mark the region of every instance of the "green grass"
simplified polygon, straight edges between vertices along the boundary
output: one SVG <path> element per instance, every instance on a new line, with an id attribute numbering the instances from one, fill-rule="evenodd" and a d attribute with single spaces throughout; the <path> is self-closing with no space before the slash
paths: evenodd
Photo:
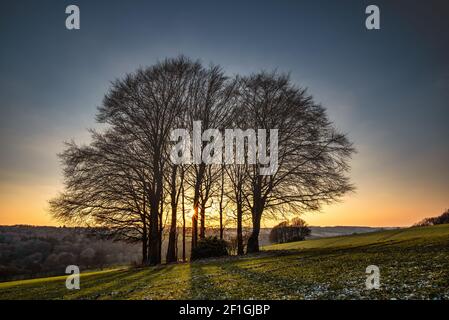
<path id="1" fill-rule="evenodd" d="M 63 275 L 65 276 L 58 276 L 43 278 L 35 278 L 33 279 L 21 280 L 5 282 L 0 283 L 0 289 L 19 285 L 31 285 L 36 283 L 39 284 L 43 282 L 50 281 L 58 281 L 62 280 L 65 281 L 67 277 L 67 276 Z M 86 278 L 90 276 L 96 276 L 125 269 L 128 269 L 124 267 L 122 268 L 114 268 L 103 270 L 86 272 L 81 274 L 81 277 Z"/>
<path id="2" fill-rule="evenodd" d="M 170 265 L 140 269 L 118 269 L 83 274 L 81 278 L 81 289 L 72 291 L 65 288 L 65 277 L 57 277 L 0 283 L 0 299 L 394 299 L 449 299 L 449 224 L 440 226 L 394 230 L 373 233 L 312 240 L 265 247 L 261 253 L 254 255 L 205 260 L 192 263 Z M 368 265 L 376 265 L 380 268 L 381 278 L 381 288 L 377 290 L 366 290 L 365 285 L 366 276 L 365 271 Z"/>

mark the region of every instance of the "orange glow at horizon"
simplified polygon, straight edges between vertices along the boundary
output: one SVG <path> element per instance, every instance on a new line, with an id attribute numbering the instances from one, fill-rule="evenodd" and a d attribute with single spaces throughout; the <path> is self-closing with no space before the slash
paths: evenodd
<path id="1" fill-rule="evenodd" d="M 399 226 L 409 226 L 424 218 L 441 214 L 448 207 L 443 194 L 434 193 L 419 197 L 413 193 L 407 194 L 395 194 L 391 192 L 378 192 L 358 188 L 357 193 L 346 196 L 341 202 L 323 207 L 321 211 L 304 213 L 301 217 L 306 220 L 309 225 L 316 226 L 374 226 L 378 227 Z M 55 196 L 61 190 L 61 186 L 41 185 L 29 185 L 12 187 L 0 186 L 0 225 L 11 225 L 20 224 L 58 226 L 62 225 L 52 218 L 48 212 L 48 200 Z M 271 226 L 276 222 L 266 221 L 262 225 L 266 228 Z M 425 197 L 427 201 L 421 201 Z"/>
<path id="2" fill-rule="evenodd" d="M 364 148 L 363 152 L 358 153 L 352 161 L 351 181 L 356 185 L 356 191 L 343 197 L 340 202 L 324 206 L 319 212 L 306 212 L 300 216 L 311 226 L 367 226 L 380 227 L 409 226 L 425 218 L 439 215 L 449 208 L 448 200 L 449 194 L 446 182 L 434 175 L 428 174 L 423 174 L 418 181 L 408 169 L 402 172 L 388 166 L 378 167 L 378 161 L 372 150 Z M 57 195 L 63 188 L 57 160 L 52 166 L 54 171 L 43 176 L 38 175 L 16 174 L 10 173 L 7 180 L 0 181 L 0 225 L 12 225 L 21 224 L 58 226 L 62 224 L 54 220 L 48 212 L 48 201 Z M 271 227 L 281 221 L 266 220 L 261 222 L 263 227 Z M 186 219 L 190 223 L 191 213 L 188 201 L 186 204 Z M 205 223 L 209 225 L 215 225 L 219 222 L 215 216 Z M 215 209 L 211 208 L 208 213 Z"/>
<path id="3" fill-rule="evenodd" d="M 360 4 L 345 6 L 305 4 L 254 6 L 242 5 L 237 12 L 232 5 L 220 5 L 221 18 L 203 19 L 205 12 L 213 13 L 218 9 L 198 3 L 198 8 L 189 5 L 189 13 L 166 6 L 153 4 L 100 6 L 92 5 L 90 14 L 93 18 L 87 32 L 67 34 L 58 19 L 65 20 L 60 6 L 48 1 L 39 5 L 39 10 L 23 10 L 21 1 L 11 1 L 1 20 L 0 35 L 2 39 L 0 86 L 1 105 L 0 134 L 0 225 L 63 225 L 50 216 L 48 202 L 63 191 L 63 165 L 57 155 L 67 147 L 63 143 L 73 141 L 80 145 L 88 145 L 92 140 L 92 129 L 100 133 L 115 125 L 115 121 L 98 121 L 99 110 L 114 94 L 116 81 L 127 81 L 128 75 L 170 59 L 184 58 L 196 63 L 206 70 L 216 65 L 226 78 L 223 89 L 237 78 L 255 76 L 261 72 L 278 76 L 288 75 L 288 86 L 298 92 L 305 90 L 302 99 L 310 95 L 310 104 L 323 106 L 326 119 L 337 132 L 346 135 L 356 151 L 348 162 L 348 179 L 356 188 L 355 192 L 344 196 L 339 202 L 325 205 L 318 212 L 305 212 L 300 215 L 310 226 L 344 226 L 403 227 L 412 225 L 426 218 L 440 215 L 449 208 L 449 71 L 446 54 L 449 49 L 447 22 L 434 7 L 411 3 L 407 11 L 396 5 L 390 7 L 388 30 L 366 34 L 363 18 L 351 13 L 359 10 Z M 218 217 L 215 198 L 212 205 L 206 212 L 206 226 L 217 226 Z M 281 216 L 261 221 L 262 227 L 270 227 L 286 219 Z M 282 114 L 284 99 L 274 99 L 272 109 Z M 190 224 L 192 204 L 189 199 L 186 203 L 186 220 Z M 272 121 L 282 137 L 283 128 L 279 121 Z M 202 130 L 213 129 L 215 121 L 210 121 L 210 129 L 203 123 Z M 191 120 L 202 120 L 193 111 Z M 159 22 L 171 23 L 169 28 Z M 233 215 L 227 219 L 235 224 Z M 229 27 L 229 19 L 233 19 L 233 26 Z M 221 114 L 228 106 L 219 108 Z M 252 220 L 245 216 L 245 224 Z M 293 214 L 284 212 L 290 219 Z M 178 223 L 183 222 L 179 213 Z"/>
<path id="4" fill-rule="evenodd" d="M 0 186 L 0 225 L 14 225 L 19 224 L 47 226 L 58 226 L 60 224 L 52 218 L 48 212 L 48 201 L 57 194 L 58 191 L 63 189 L 56 186 L 46 185 L 27 185 L 23 186 Z"/>

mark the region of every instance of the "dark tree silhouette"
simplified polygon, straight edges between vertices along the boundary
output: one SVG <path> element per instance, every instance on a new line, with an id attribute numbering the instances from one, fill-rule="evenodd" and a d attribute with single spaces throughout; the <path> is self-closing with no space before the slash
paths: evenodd
<path id="1" fill-rule="evenodd" d="M 191 88 L 196 86 L 197 81 L 196 77 L 201 70 L 201 65 L 182 57 L 175 59 L 168 59 L 149 68 L 138 70 L 135 74 L 129 75 L 123 80 L 116 81 L 104 100 L 103 106 L 99 108 L 98 120 L 113 126 L 119 134 L 132 136 L 135 140 L 133 142 L 141 151 L 142 160 L 146 163 L 150 176 L 146 192 L 148 199 L 150 211 L 150 233 L 149 264 L 157 264 L 161 262 L 161 218 L 163 203 L 164 172 L 167 168 L 169 160 L 167 156 L 171 144 L 169 139 L 171 131 L 178 123 L 178 118 L 188 107 L 192 99 Z"/>
<path id="2" fill-rule="evenodd" d="M 222 69 L 218 66 L 211 66 L 208 70 L 203 70 L 198 78 L 197 86 L 193 87 L 190 93 L 192 98 L 188 106 L 188 110 L 186 126 L 193 133 L 193 125 L 195 121 L 201 121 L 201 125 L 203 129 L 213 128 L 214 129 L 222 129 L 228 121 L 229 114 L 232 106 L 234 90 L 233 83 L 229 82 Z M 192 234 L 191 247 L 195 249 L 198 239 L 198 218 L 201 210 L 201 227 L 200 232 L 202 239 L 205 235 L 205 222 L 206 206 L 211 194 L 211 190 L 212 186 L 219 176 L 215 169 L 211 169 L 212 165 L 202 162 L 193 164 L 189 173 L 186 177 L 192 187 L 193 199 Z"/>
<path id="3" fill-rule="evenodd" d="M 147 68 L 142 68 L 113 83 L 98 111 L 97 120 L 107 126 L 101 133 L 92 131 L 92 143 L 82 147 L 72 142 L 67 144 L 66 149 L 60 156 L 63 166 L 65 191 L 50 202 L 52 214 L 60 221 L 89 224 L 105 227 L 117 237 L 142 243 L 142 263 L 161 264 L 165 228 L 169 223 L 166 262 L 178 261 L 178 214 L 182 210 L 182 259 L 186 261 L 186 221 L 185 200 L 193 205 L 191 249 L 195 249 L 198 239 L 206 237 L 206 214 L 213 204 L 218 204 L 220 239 L 223 239 L 224 206 L 233 204 L 237 224 L 236 247 L 237 254 L 244 254 L 243 217 L 251 216 L 252 228 L 247 245 L 247 252 L 257 252 L 260 226 L 264 214 L 276 215 L 285 212 L 297 214 L 304 210 L 318 210 L 323 203 L 331 203 L 353 189 L 347 176 L 349 159 L 354 150 L 344 134 L 339 133 L 328 119 L 324 108 L 316 104 L 306 91 L 293 85 L 288 76 L 264 73 L 229 80 L 219 66 L 203 67 L 200 63 L 181 56 L 175 59 L 167 59 Z M 266 164 L 257 163 L 209 164 L 194 157 L 192 164 L 173 163 L 171 157 L 172 147 L 176 142 L 170 140 L 173 129 L 187 129 L 192 133 L 197 122 L 201 122 L 202 130 L 215 129 L 222 133 L 228 128 L 253 129 L 278 130 L 278 167 L 269 175 L 261 174 Z M 274 154 L 272 147 L 273 137 L 270 133 L 266 142 L 259 135 L 258 144 L 266 143 L 268 155 Z M 247 139 L 243 144 L 246 152 L 250 146 Z M 200 141 L 202 148 L 208 141 Z"/>
<path id="4" fill-rule="evenodd" d="M 50 202 L 50 211 L 58 220 L 68 223 L 83 224 L 107 227 L 118 237 L 128 241 L 142 241 L 142 259 L 145 263 L 147 259 L 148 229 L 148 207 L 144 191 L 146 182 L 145 174 L 135 158 L 129 152 L 130 142 L 126 136 L 119 136 L 111 129 L 102 134 L 92 132 L 92 142 L 90 146 L 78 146 L 73 142 L 66 144 L 67 148 L 60 156 L 64 169 L 65 191 Z M 125 154 L 127 162 L 123 161 Z"/>
<path id="5" fill-rule="evenodd" d="M 414 225 L 415 226 L 427 226 L 443 224 L 448 224 L 449 222 L 449 209 L 447 209 L 444 213 L 439 216 L 434 217 L 426 218 L 419 222 Z"/>
<path id="6" fill-rule="evenodd" d="M 184 180 L 184 168 L 181 167 L 181 165 L 172 164 L 170 167 L 169 188 L 171 211 L 171 221 L 169 235 L 169 239 L 166 258 L 166 263 L 175 262 L 178 260 L 177 253 L 177 221 L 179 197 L 182 195 L 182 191 Z M 185 249 L 183 250 L 184 254 L 185 254 Z M 178 175 L 178 171 L 180 172 Z"/>
<path id="7" fill-rule="evenodd" d="M 261 168 L 264 166 L 259 163 L 250 166 L 248 178 L 250 192 L 245 193 L 246 201 L 251 211 L 253 230 L 249 238 L 247 248 L 248 252 L 259 252 L 258 238 L 263 213 L 269 211 L 273 213 L 277 210 L 288 210 L 292 212 L 299 212 L 303 210 L 318 210 L 323 203 L 331 203 L 353 189 L 346 174 L 349 168 L 348 161 L 354 149 L 344 134 L 338 133 L 326 116 L 325 109 L 314 102 L 311 96 L 307 94 L 305 89 L 296 88 L 291 82 L 288 76 L 262 72 L 241 79 L 239 88 L 240 94 L 239 112 L 244 113 L 248 128 L 269 129 L 279 129 L 278 154 L 278 169 L 273 175 L 261 175 Z M 266 148 L 270 151 L 269 141 Z"/>
<path id="8" fill-rule="evenodd" d="M 301 241 L 311 234 L 311 229 L 308 227 L 306 222 L 300 218 L 296 217 L 290 223 L 287 221 L 282 222 L 271 229 L 269 238 L 270 242 L 275 243 L 282 243 L 296 241 Z"/>

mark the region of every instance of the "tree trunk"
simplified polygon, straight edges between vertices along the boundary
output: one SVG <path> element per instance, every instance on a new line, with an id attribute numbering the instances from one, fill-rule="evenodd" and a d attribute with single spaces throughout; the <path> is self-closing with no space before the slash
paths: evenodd
<path id="1" fill-rule="evenodd" d="M 176 242 L 177 224 L 177 200 L 176 202 L 177 193 L 176 182 L 177 166 L 174 166 L 171 178 L 171 191 L 170 189 L 171 197 L 171 213 L 172 211 L 171 220 L 171 224 L 169 234 L 169 241 L 167 250 L 166 261 L 167 263 L 176 262 L 177 260 L 176 248 L 177 244 Z"/>
<path id="2" fill-rule="evenodd" d="M 161 196 L 160 206 L 159 219 L 158 238 L 159 236 L 158 247 L 158 264 L 162 263 L 161 262 L 162 254 L 162 250 L 163 232 L 163 209 L 164 211 L 162 198 Z"/>
<path id="3" fill-rule="evenodd" d="M 192 229 L 191 250 L 192 250 L 197 247 L 198 237 L 198 215 L 200 195 L 200 190 L 204 175 L 205 170 L 205 166 L 203 162 L 202 164 L 199 165 L 198 172 L 196 179 L 194 193 L 193 206 L 194 212 L 192 218 Z"/>
<path id="4" fill-rule="evenodd" d="M 146 223 L 144 220 L 143 226 L 142 243 L 142 265 L 146 265 L 148 262 L 148 237 Z"/>
<path id="5" fill-rule="evenodd" d="M 198 204 L 197 202 L 195 206 L 194 204 L 194 212 L 192 218 L 192 231 L 191 248 L 192 250 L 197 247 L 198 235 Z"/>
<path id="6" fill-rule="evenodd" d="M 178 260 L 179 252 L 178 248 L 179 232 L 176 232 L 175 243 L 176 243 L 175 247 L 175 251 L 176 261 Z"/>
<path id="7" fill-rule="evenodd" d="M 168 263 L 175 262 L 177 261 L 176 248 L 176 219 L 176 210 L 172 209 L 172 223 L 170 228 L 169 237 L 169 241 L 167 251 L 166 262 Z"/>
<path id="8" fill-rule="evenodd" d="M 183 184 L 181 188 L 182 204 L 182 217 L 183 221 L 182 234 L 182 259 L 184 263 L 186 260 L 186 228 L 185 209 L 185 201 L 184 186 Z"/>
<path id="9" fill-rule="evenodd" d="M 158 211 L 159 207 L 157 204 L 156 206 L 152 205 L 150 209 L 150 230 L 149 253 L 149 257 L 148 257 L 150 266 L 151 265 L 156 265 L 160 263 L 159 256 L 159 234 L 158 230 L 159 226 L 158 220 L 159 216 L 159 212 Z"/>
<path id="10" fill-rule="evenodd" d="M 252 232 L 248 240 L 247 247 L 247 253 L 254 253 L 259 252 L 259 243 L 258 239 L 260 231 L 260 224 L 263 211 L 265 204 L 265 202 L 261 194 L 261 176 L 257 176 L 257 181 L 253 187 L 253 206 L 251 211 L 252 217 Z"/>
<path id="11" fill-rule="evenodd" d="M 221 188 L 220 192 L 219 209 L 219 221 L 220 235 L 220 239 L 223 240 L 223 206 L 224 188 L 224 169 L 222 166 L 221 171 Z"/>
<path id="12" fill-rule="evenodd" d="M 221 208 L 220 207 L 219 217 L 220 219 L 219 224 L 220 222 L 219 228 L 220 228 L 219 232 L 220 236 L 220 239 L 223 240 L 224 233 L 223 222 L 223 213 Z"/>
<path id="13" fill-rule="evenodd" d="M 252 232 L 248 240 L 247 247 L 247 253 L 254 253 L 259 252 L 259 243 L 258 239 L 260 231 L 261 214 L 260 209 L 256 208 L 253 208 L 252 219 L 253 229 L 252 227 Z"/>
<path id="14" fill-rule="evenodd" d="M 204 239 L 205 237 L 205 204 L 202 204 L 200 210 L 200 230 L 199 237 L 200 239 Z"/>
<path id="15" fill-rule="evenodd" d="M 152 191 L 149 195 L 150 213 L 150 232 L 149 255 L 148 259 L 150 265 L 155 265 L 160 264 L 161 260 L 160 250 L 161 248 L 161 233 L 162 231 L 160 227 L 162 224 L 162 220 L 160 214 L 162 208 L 163 184 L 163 175 L 161 174 L 162 170 L 160 169 L 158 156 L 153 159 L 153 167 L 154 179 L 152 183 L 153 185 Z"/>
<path id="16" fill-rule="evenodd" d="M 242 230 L 243 232 L 242 223 L 242 218 L 243 212 L 241 203 L 238 203 L 237 206 L 237 255 L 243 255 L 244 253 L 243 241 L 243 237 Z"/>

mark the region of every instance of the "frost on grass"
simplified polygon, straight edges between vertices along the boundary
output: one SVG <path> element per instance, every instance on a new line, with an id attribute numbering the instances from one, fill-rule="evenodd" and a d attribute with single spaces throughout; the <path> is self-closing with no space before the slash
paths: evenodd
<path id="1" fill-rule="evenodd" d="M 47 278 L 30 282 L 0 283 L 0 299 L 202 299 L 407 299 L 449 299 L 449 225 L 434 227 L 407 229 L 402 231 L 386 232 L 301 242 L 271 247 L 269 251 L 241 257 L 232 257 L 208 259 L 191 263 L 137 269 L 119 270 L 106 273 L 92 273 L 81 277 L 81 289 L 74 292 L 65 289 L 65 279 Z M 373 264 L 380 266 L 380 290 L 367 290 L 365 286 L 366 276 L 365 271 L 367 266 Z"/>

